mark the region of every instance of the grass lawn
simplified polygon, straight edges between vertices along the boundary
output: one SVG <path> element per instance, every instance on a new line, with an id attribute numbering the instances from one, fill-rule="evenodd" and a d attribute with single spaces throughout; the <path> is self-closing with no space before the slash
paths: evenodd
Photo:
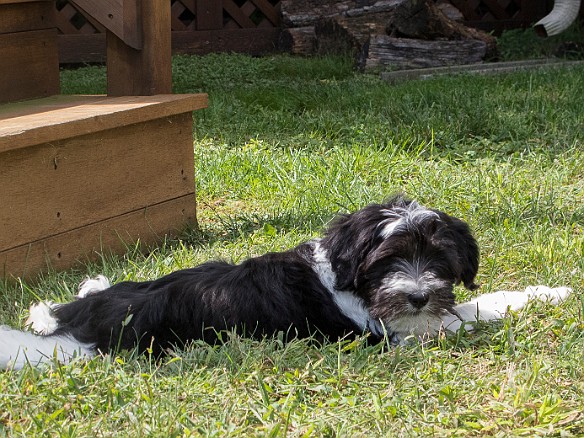
<path id="1" fill-rule="evenodd" d="M 236 261 L 268 251 L 284 249 L 317 235 L 336 212 L 352 211 L 398 191 L 469 221 L 481 246 L 480 291 L 521 290 L 532 284 L 570 285 L 576 293 L 557 309 L 539 303 L 474 332 L 395 349 L 366 345 L 362 341 L 332 343 L 319 347 L 302 340 L 283 345 L 277 338 L 259 342 L 233 337 L 217 348 L 199 344 L 157 363 L 130 353 L 44 369 L 0 373 L 0 435 L 125 436 L 278 436 L 553 435 L 584 435 L 584 112 L 584 67 L 483 77 L 455 76 L 390 86 L 375 77 L 352 73 L 350 62 L 342 58 L 296 59 L 284 56 L 256 58 L 234 55 L 174 58 L 174 91 L 210 93 L 210 108 L 195 113 L 195 145 L 200 227 L 143 255 L 131 247 L 123 258 L 104 254 L 100 262 L 87 265 L 85 269 L 45 275 L 36 283 L 0 284 L 0 323 L 21 326 L 30 303 L 38 299 L 69 300 L 83 276 L 104 273 L 114 281 L 148 279 L 216 257 Z M 62 73 L 64 93 L 97 93 L 105 90 L 104 69 L 89 67 Z M 472 293 L 458 288 L 458 298 L 467 300 Z"/>

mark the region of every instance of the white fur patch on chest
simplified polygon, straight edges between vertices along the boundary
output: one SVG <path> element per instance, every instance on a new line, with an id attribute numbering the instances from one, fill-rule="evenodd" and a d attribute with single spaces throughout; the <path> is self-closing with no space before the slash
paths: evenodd
<path id="1" fill-rule="evenodd" d="M 335 303 L 338 307 L 342 314 L 351 319 L 362 331 L 369 330 L 380 337 L 383 333 L 381 324 L 373 319 L 369 313 L 364 302 L 361 298 L 350 292 L 344 291 L 340 291 L 336 289 L 336 277 L 326 251 L 320 244 L 320 240 L 318 239 L 313 241 L 313 262 L 312 267 L 323 284 L 331 294 Z"/>

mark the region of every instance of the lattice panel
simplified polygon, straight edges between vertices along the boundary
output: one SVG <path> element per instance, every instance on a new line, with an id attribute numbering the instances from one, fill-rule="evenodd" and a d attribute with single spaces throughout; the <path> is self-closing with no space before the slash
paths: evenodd
<path id="1" fill-rule="evenodd" d="M 171 27 L 173 31 L 219 30 L 224 29 L 249 28 L 272 28 L 280 26 L 279 5 L 279 0 L 223 0 L 222 5 L 215 0 L 170 0 L 171 6 Z M 57 26 L 61 34 L 88 34 L 105 32 L 103 27 L 86 15 L 67 0 L 57 0 L 56 5 L 57 12 L 56 16 Z"/>
<path id="2" fill-rule="evenodd" d="M 263 0 L 223 0 L 223 24 L 224 28 L 247 28 L 270 27 L 278 27 L 280 24 L 279 12 L 278 11 L 279 1 Z"/>
<path id="3" fill-rule="evenodd" d="M 536 1 L 528 2 L 524 0 L 448 0 L 461 11 L 467 21 L 484 21 L 486 22 L 512 20 L 521 21 L 528 21 L 534 18 L 537 12 L 541 11 L 545 1 L 538 1 L 542 5 L 535 6 Z"/>
<path id="4" fill-rule="evenodd" d="M 194 0 L 182 0 L 184 1 L 173 0 L 171 3 L 171 26 L 172 30 L 183 31 L 196 30 L 196 8 Z"/>
<path id="5" fill-rule="evenodd" d="M 89 34 L 106 32 L 105 30 L 101 25 L 85 15 L 73 5 L 66 0 L 56 0 L 56 10 L 55 19 L 59 33 L 66 34 Z"/>

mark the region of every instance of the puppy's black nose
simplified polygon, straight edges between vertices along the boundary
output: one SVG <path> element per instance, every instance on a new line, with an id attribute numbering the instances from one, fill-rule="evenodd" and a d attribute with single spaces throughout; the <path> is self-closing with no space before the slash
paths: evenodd
<path id="1" fill-rule="evenodd" d="M 413 293 L 408 296 L 408 300 L 415 308 L 420 309 L 426 305 L 428 303 L 429 299 L 429 295 L 425 293 Z"/>

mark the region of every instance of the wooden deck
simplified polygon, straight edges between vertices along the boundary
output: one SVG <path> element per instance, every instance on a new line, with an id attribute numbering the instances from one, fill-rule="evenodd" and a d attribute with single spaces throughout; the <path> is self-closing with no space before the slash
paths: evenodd
<path id="1" fill-rule="evenodd" d="M 163 236 L 195 223 L 196 209 L 192 131 L 192 111 L 207 107 L 207 96 L 203 94 L 112 97 L 100 96 L 56 96 L 0 106 L 0 160 L 4 169 L 0 174 L 0 276 L 26 277 L 48 269 L 63 269 L 72 266 L 78 261 L 91 260 L 100 252 L 118 252 L 137 241 L 145 245 L 157 243 Z"/>

